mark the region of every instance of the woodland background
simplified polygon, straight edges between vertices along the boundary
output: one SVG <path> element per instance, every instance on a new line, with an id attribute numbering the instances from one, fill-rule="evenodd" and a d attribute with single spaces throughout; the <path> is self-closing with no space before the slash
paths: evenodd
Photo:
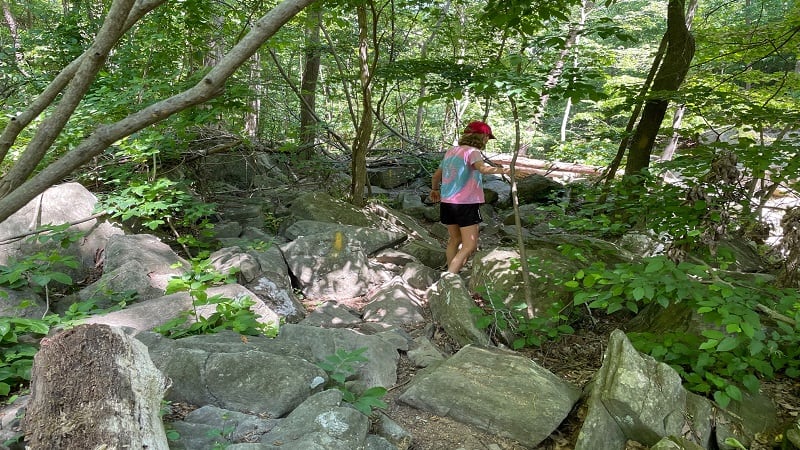
<path id="1" fill-rule="evenodd" d="M 534 1 L 527 0 L 447 1 L 386 0 L 184 1 L 142 0 L 86 1 L 0 0 L 3 16 L 0 39 L 0 221 L 54 184 L 76 179 L 99 195 L 108 215 L 177 237 L 175 245 L 201 256 L 213 206 L 194 196 L 208 190 L 181 177 L 182 164 L 210 153 L 241 150 L 270 152 L 295 169 L 298 180 L 349 171 L 349 190 L 335 193 L 359 206 L 368 202 L 367 162 L 382 157 L 418 157 L 450 146 L 468 120 L 488 120 L 499 139 L 489 145 L 492 152 L 605 167 L 603 179 L 574 188 L 571 201 L 557 205 L 561 227 L 589 234 L 617 236 L 632 229 L 649 230 L 666 244 L 668 259 L 648 265 L 644 274 L 659 274 L 698 251 L 726 265 L 715 244 L 723 237 L 742 237 L 759 245 L 760 252 L 774 262 L 782 291 L 768 291 L 769 311 L 781 315 L 785 333 L 771 340 L 755 331 L 757 320 L 740 311 L 724 327 L 735 336 L 706 336 L 706 350 L 752 353 L 727 363 L 722 379 L 702 367 L 694 390 L 717 395 L 723 402 L 740 395 L 726 386 L 737 373 L 770 377 L 777 372 L 800 373 L 795 355 L 783 352 L 797 342 L 800 215 L 786 210 L 781 232 L 772 238 L 762 216 L 770 198 L 797 190 L 800 107 L 800 6 L 784 1 Z M 661 301 L 653 291 L 597 270 L 590 286 L 585 272 L 569 282 L 589 293 L 598 279 L 631 295 L 627 300 L 590 303 L 600 308 L 637 310 L 636 302 Z M 649 351 L 657 356 L 697 357 L 655 344 Z M 711 280 L 726 301 L 734 301 L 717 277 Z M 753 386 L 751 377 L 735 381 Z M 640 269 L 616 268 L 616 274 Z"/>

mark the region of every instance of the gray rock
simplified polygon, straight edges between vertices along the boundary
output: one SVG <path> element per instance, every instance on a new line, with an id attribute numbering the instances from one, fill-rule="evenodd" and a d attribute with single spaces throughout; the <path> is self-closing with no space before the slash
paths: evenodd
<path id="1" fill-rule="evenodd" d="M 547 201 L 552 194 L 559 192 L 563 189 L 563 185 L 551 179 L 541 175 L 534 174 L 517 181 L 517 188 L 520 203 L 533 203 Z"/>
<path id="2" fill-rule="evenodd" d="M 756 436 L 778 428 L 779 423 L 775 406 L 770 398 L 761 393 L 753 394 L 744 391 L 742 401 L 732 401 L 725 410 L 719 410 L 716 422 L 716 444 L 723 450 L 735 450 L 735 447 L 724 444 L 727 438 L 734 438 L 748 448 L 756 442 Z"/>
<path id="3" fill-rule="evenodd" d="M 426 210 L 429 209 L 423 202 L 419 194 L 414 192 L 405 192 L 398 195 L 398 200 L 400 203 L 400 208 L 402 212 L 416 218 L 420 219 L 425 218 Z"/>
<path id="4" fill-rule="evenodd" d="M 367 174 L 371 185 L 380 187 L 386 189 L 392 189 L 414 180 L 420 169 L 418 165 L 410 166 L 398 165 L 400 166 L 382 167 L 368 169 Z"/>
<path id="5" fill-rule="evenodd" d="M 425 265 L 432 268 L 441 268 L 445 266 L 446 260 L 445 247 L 441 244 L 437 242 L 436 243 L 420 240 L 413 240 L 408 242 L 401 247 L 402 251 L 411 255 Z"/>
<path id="6" fill-rule="evenodd" d="M 26 287 L 14 290 L 4 287 L 0 287 L 0 316 L 7 317 L 34 318 L 41 319 L 47 311 L 47 305 L 44 299 L 36 292 L 32 289 Z"/>
<path id="7" fill-rule="evenodd" d="M 170 359 L 157 362 L 160 369 L 174 382 L 166 398 L 173 401 L 202 405 L 211 405 L 240 412 L 259 411 L 273 417 L 280 417 L 288 413 L 312 394 L 311 382 L 316 377 L 325 377 L 325 373 L 318 367 L 302 359 L 290 356 L 282 356 L 256 351 L 229 353 L 212 353 L 195 349 L 176 348 L 170 354 Z"/>
<path id="8" fill-rule="evenodd" d="M 693 435 L 686 437 L 701 444 L 709 442 L 711 429 L 710 416 L 698 414 L 704 410 L 710 414 L 710 405 L 704 405 L 699 397 L 690 397 L 683 388 L 678 374 L 670 367 L 636 351 L 621 330 L 615 330 L 611 335 L 603 364 L 592 386 L 588 406 L 588 412 L 576 444 L 576 450 L 601 448 L 612 450 L 625 448 L 625 441 L 629 439 L 651 446 L 656 444 L 663 437 L 671 435 L 681 436 L 686 429 L 693 430 Z M 693 413 L 698 415 L 689 417 Z"/>
<path id="9" fill-rule="evenodd" d="M 437 271 L 423 264 L 413 262 L 406 265 L 401 274 L 401 277 L 412 287 L 419 290 L 425 291 L 437 280 L 440 273 Z"/>
<path id="10" fill-rule="evenodd" d="M 424 322 L 421 306 L 421 300 L 412 292 L 410 287 L 399 277 L 381 285 L 376 291 L 370 292 L 366 299 L 369 303 L 365 306 L 362 314 L 365 321 L 376 322 L 393 325 L 414 325 Z"/>
<path id="11" fill-rule="evenodd" d="M 251 282 L 260 274 L 261 268 L 257 258 L 239 246 L 234 247 L 227 247 L 216 251 L 209 256 L 212 267 L 217 271 L 223 274 L 236 273 L 243 283 Z"/>
<path id="12" fill-rule="evenodd" d="M 391 447 L 386 447 L 382 442 L 376 442 L 377 448 L 387 448 L 401 450 L 406 450 L 410 448 L 413 440 L 412 435 L 384 413 L 378 413 L 376 422 L 374 426 L 376 434 L 386 441 Z"/>
<path id="13" fill-rule="evenodd" d="M 110 238 L 106 247 L 104 272 L 112 272 L 135 261 L 142 267 L 146 269 L 152 287 L 163 292 L 168 282 L 172 277 L 181 275 L 191 269 L 191 264 L 179 256 L 167 245 L 154 236 L 145 234 L 139 235 L 115 235 Z"/>
<path id="14" fill-rule="evenodd" d="M 474 344 L 482 346 L 487 346 L 491 345 L 488 335 L 475 325 L 477 316 L 471 313 L 470 309 L 476 306 L 465 286 L 463 281 L 458 275 L 450 274 L 441 279 L 428 290 L 427 295 L 432 317 L 434 321 L 440 325 L 448 335 L 460 345 Z"/>
<path id="15" fill-rule="evenodd" d="M 308 297 L 331 300 L 339 300 L 362 296 L 367 290 L 372 276 L 366 253 L 359 246 L 358 242 L 353 242 L 340 232 L 329 234 L 319 234 L 300 237 L 282 246 L 281 249 L 286 259 L 288 266 L 304 295 Z"/>
<path id="16" fill-rule="evenodd" d="M 414 407 L 452 418 L 498 435 L 512 438 L 529 447 L 534 447 L 550 435 L 566 417 L 580 396 L 580 391 L 528 359 L 512 353 L 469 345 L 463 348 L 455 355 L 425 374 L 414 378 L 406 391 L 398 399 Z"/>
<path id="17" fill-rule="evenodd" d="M 16 237 L 22 236 L 45 225 L 59 225 L 84 220 L 94 215 L 98 198 L 79 183 L 65 183 L 48 189 L 0 223 L 0 242 Z M 103 251 L 112 236 L 123 234 L 122 230 L 108 222 L 92 219 L 70 227 L 69 230 L 84 233 L 84 237 L 71 244 L 66 248 L 62 248 L 59 242 L 51 241 L 44 243 L 23 238 L 0 246 L 0 264 L 7 265 L 13 257 L 18 260 L 41 251 L 49 252 L 55 249 L 61 256 L 73 256 L 79 263 L 78 268 L 61 267 L 60 270 L 76 280 L 84 279 L 94 271 L 98 260 L 102 259 Z"/>
<path id="18" fill-rule="evenodd" d="M 213 234 L 216 239 L 233 239 L 237 238 L 241 235 L 242 231 L 242 227 L 240 223 L 232 221 L 225 221 L 213 224 Z"/>
<path id="19" fill-rule="evenodd" d="M 257 416 L 206 405 L 191 412 L 181 421 L 171 423 L 172 428 L 180 434 L 180 439 L 170 444 L 170 450 L 210 449 L 217 445 L 223 445 L 235 443 L 256 443 L 262 436 L 270 431 L 279 423 L 279 419 L 262 419 Z"/>
<path id="20" fill-rule="evenodd" d="M 105 324 L 132 329 L 136 332 L 149 331 L 168 322 L 193 308 L 191 298 L 185 291 L 137 303 L 125 309 L 97 315 L 85 319 L 84 323 L 92 323 Z M 209 297 L 218 295 L 230 299 L 237 299 L 248 298 L 255 303 L 249 309 L 258 316 L 257 320 L 261 323 L 277 326 L 280 321 L 279 316 L 260 300 L 255 294 L 238 284 L 230 284 L 209 288 L 206 292 Z M 207 317 L 214 313 L 216 307 L 213 303 L 197 307 L 197 312 L 200 316 Z"/>
<path id="21" fill-rule="evenodd" d="M 299 194 L 288 206 L 290 213 L 291 219 L 287 221 L 287 227 L 298 220 L 308 220 L 365 227 L 370 227 L 374 226 L 376 222 L 372 216 L 348 203 L 340 200 L 335 199 L 329 195 L 319 192 L 313 192 Z"/>
<path id="22" fill-rule="evenodd" d="M 345 306 L 332 302 L 326 302 L 317 307 L 298 324 L 308 326 L 314 326 L 328 328 L 340 328 L 353 326 L 362 322 L 362 319 L 353 311 Z"/>
<path id="23" fill-rule="evenodd" d="M 267 444 L 266 448 L 302 450 L 316 448 L 331 450 L 347 450 L 363 448 L 369 428 L 369 418 L 352 408 L 341 406 L 342 394 L 339 390 L 327 390 L 312 396 L 295 409 L 272 430 L 261 438 L 262 443 Z"/>
<path id="24" fill-rule="evenodd" d="M 345 241 L 356 243 L 359 248 L 369 255 L 373 255 L 379 251 L 396 245 L 408 238 L 403 232 L 389 231 L 376 228 L 362 227 L 332 223 L 307 220 L 300 220 L 288 227 L 283 235 L 290 240 L 295 240 L 304 236 L 325 235 L 331 238 L 330 243 L 340 232 Z"/>
<path id="25" fill-rule="evenodd" d="M 283 326 L 276 340 L 290 342 L 310 348 L 316 361 L 321 361 L 338 350 L 352 351 L 365 347 L 369 349 L 362 355 L 369 360 L 357 369 L 357 378 L 366 388 L 380 386 L 388 388 L 394 385 L 397 380 L 397 364 L 399 357 L 396 347 L 378 336 L 363 335 L 348 329 L 327 329 L 298 325 L 288 324 Z"/>
<path id="26" fill-rule="evenodd" d="M 415 346 L 409 350 L 407 354 L 411 362 L 417 367 L 427 367 L 433 364 L 443 361 L 445 358 L 441 351 L 432 344 L 431 341 L 424 336 L 419 337 L 414 339 Z"/>
<path id="27" fill-rule="evenodd" d="M 650 448 L 650 450 L 704 450 L 704 448 L 696 443 L 680 437 L 665 437 Z"/>
<path id="28" fill-rule="evenodd" d="M 157 287 L 153 284 L 149 275 L 150 271 L 141 261 L 134 259 L 114 269 L 106 269 L 100 279 L 82 289 L 78 293 L 78 298 L 82 301 L 95 300 L 98 308 L 110 308 L 119 302 L 121 293 L 129 292 L 133 294 L 128 300 L 140 301 L 153 299 L 164 295 L 164 286 L 161 282 Z M 59 305 L 60 310 L 66 309 L 67 305 Z"/>

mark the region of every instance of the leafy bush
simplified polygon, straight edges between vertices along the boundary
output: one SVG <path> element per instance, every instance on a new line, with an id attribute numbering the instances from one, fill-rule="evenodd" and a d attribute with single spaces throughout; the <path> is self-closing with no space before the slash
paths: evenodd
<path id="1" fill-rule="evenodd" d="M 757 393 L 760 378 L 771 378 L 780 371 L 791 377 L 800 377 L 800 330 L 797 324 L 800 317 L 800 296 L 795 290 L 774 288 L 763 282 L 738 279 L 725 272 L 701 264 L 683 263 L 676 264 L 664 256 L 646 258 L 642 264 L 618 264 L 610 268 L 598 262 L 578 272 L 565 286 L 574 290 L 574 304 L 602 310 L 609 314 L 624 310 L 638 312 L 644 305 L 657 304 L 664 308 L 683 302 L 707 323 L 708 327 L 698 337 L 687 333 L 631 333 L 630 338 L 636 348 L 670 365 L 680 373 L 691 391 L 711 395 L 724 408 L 731 399 L 741 400 L 740 386 Z M 766 307 L 788 320 L 765 323 L 758 311 Z"/>
<path id="2" fill-rule="evenodd" d="M 38 350 L 38 346 L 27 341 L 20 342 L 20 338 L 25 335 L 29 335 L 35 338 L 40 338 L 46 335 L 50 330 L 50 322 L 43 319 L 32 319 L 9 317 L 0 317 L 0 359 L 0 397 L 4 397 L 26 385 L 30 379 L 30 374 L 34 356 Z"/>
<path id="3" fill-rule="evenodd" d="M 200 238 L 210 236 L 212 227 L 208 219 L 214 212 L 214 205 L 200 201 L 188 192 L 185 186 L 165 178 L 160 178 L 154 181 L 135 180 L 127 187 L 116 193 L 105 196 L 98 204 L 97 209 L 106 211 L 112 218 L 118 218 L 124 222 L 133 223 L 150 230 L 162 229 L 167 236 L 177 235 L 177 243 L 186 247 L 203 249 L 208 247 Z"/>
<path id="4" fill-rule="evenodd" d="M 214 270 L 209 259 L 199 260 L 195 259 L 193 265 L 192 270 L 179 277 L 172 278 L 168 283 L 166 290 L 167 294 L 186 292 L 192 298 L 192 309 L 156 328 L 156 332 L 175 339 L 192 335 L 210 334 L 225 330 L 232 330 L 241 334 L 254 336 L 259 335 L 276 336 L 278 330 L 276 324 L 266 324 L 259 322 L 258 317 L 250 308 L 256 303 L 248 297 L 233 299 L 217 295 L 209 297 L 207 291 L 209 287 L 223 283 L 230 283 L 235 281 L 235 273 L 222 274 Z M 205 305 L 216 305 L 213 313 L 206 316 L 201 315 L 198 308 Z"/>
<path id="5" fill-rule="evenodd" d="M 369 388 L 358 394 L 349 389 L 345 381 L 356 373 L 358 364 L 369 361 L 363 354 L 367 351 L 366 346 L 350 351 L 339 349 L 333 354 L 328 356 L 322 361 L 318 362 L 318 366 L 328 374 L 330 380 L 329 385 L 341 391 L 343 395 L 343 400 L 365 415 L 369 416 L 375 408 L 386 408 L 387 404 L 382 399 L 387 392 L 386 388 L 378 386 Z"/>
<path id="6" fill-rule="evenodd" d="M 689 390 L 712 397 L 723 408 L 732 400 L 742 400 L 742 388 L 757 393 L 761 379 L 770 379 L 780 372 L 794 379 L 800 376 L 800 294 L 794 289 L 782 289 L 772 286 L 763 277 L 744 278 L 706 265 L 684 262 L 676 264 L 665 256 L 655 256 L 638 263 L 621 263 L 609 266 L 601 262 L 592 263 L 574 273 L 570 279 L 561 279 L 551 272 L 548 282 L 560 285 L 572 292 L 572 303 L 565 305 L 555 301 L 545 313 L 533 318 L 527 317 L 524 304 L 508 308 L 502 304 L 503 293 L 485 294 L 491 306 L 475 309 L 480 327 L 512 331 L 516 338 L 512 347 L 536 346 L 574 331 L 570 324 L 573 319 L 565 311 L 581 306 L 611 315 L 626 312 L 639 313 L 645 306 L 666 308 L 682 303 L 707 324 L 699 335 L 683 332 L 651 333 L 647 332 L 629 333 L 630 340 L 638 350 L 670 365 L 681 375 Z M 530 261 L 535 270 L 547 269 L 547 265 Z M 768 321 L 759 312 L 767 311 Z"/>

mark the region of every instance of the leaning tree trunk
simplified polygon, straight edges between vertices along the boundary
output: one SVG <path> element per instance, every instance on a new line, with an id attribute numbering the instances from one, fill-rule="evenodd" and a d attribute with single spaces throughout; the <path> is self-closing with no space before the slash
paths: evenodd
<path id="1" fill-rule="evenodd" d="M 168 443 L 159 412 L 167 380 L 153 363 L 144 345 L 116 328 L 105 325 L 94 324 L 79 326 L 42 341 L 41 348 L 34 359 L 31 382 L 31 395 L 24 421 L 27 448 L 36 450 L 92 448 L 168 450 Z"/>
<path id="2" fill-rule="evenodd" d="M 663 93 L 677 91 L 688 72 L 695 50 L 694 39 L 687 26 L 683 0 L 670 0 L 668 6 L 668 15 L 666 36 L 667 40 L 667 47 L 663 62 L 656 75 L 650 92 L 655 96 L 646 102 L 639 122 L 630 143 L 625 171 L 625 175 L 636 175 L 649 166 L 651 154 L 655 140 L 669 104 L 669 100 Z"/>
<path id="3" fill-rule="evenodd" d="M 115 123 L 98 125 L 93 132 L 75 147 L 29 178 L 30 173 L 39 165 L 57 134 L 56 129 L 62 129 L 71 116 L 72 103 L 80 100 L 90 85 L 82 77 L 96 72 L 96 64 L 104 63 L 105 55 L 102 51 L 109 49 L 147 12 L 161 4 L 165 0 L 137 0 L 134 5 L 128 5 L 128 12 L 120 29 L 118 22 L 121 13 L 107 19 L 108 26 L 101 29 L 92 47 L 62 70 L 40 96 L 33 100 L 27 109 L 10 120 L 0 136 L 0 162 L 4 158 L 22 130 L 31 123 L 61 95 L 55 111 L 43 123 L 16 164 L 23 164 L 19 170 L 12 169 L 0 179 L 0 221 L 4 220 L 48 188 L 59 182 L 117 141 L 179 112 L 215 97 L 223 92 L 226 80 L 290 19 L 316 0 L 284 0 L 255 22 L 252 29 L 194 86 L 136 112 Z"/>

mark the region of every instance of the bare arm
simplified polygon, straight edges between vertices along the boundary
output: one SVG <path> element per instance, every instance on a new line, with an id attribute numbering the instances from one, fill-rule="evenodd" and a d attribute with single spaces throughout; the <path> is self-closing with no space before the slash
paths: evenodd
<path id="1" fill-rule="evenodd" d="M 510 174 L 510 168 L 504 168 L 500 166 L 494 167 L 484 163 L 484 162 L 480 160 L 474 163 L 473 162 L 473 167 L 481 173 L 486 175 L 491 174 L 498 174 L 502 175 L 506 174 Z"/>
<path id="2" fill-rule="evenodd" d="M 432 176 L 431 187 L 431 191 L 429 197 L 432 202 L 436 203 L 441 200 L 440 188 L 442 179 L 442 169 L 438 168 Z"/>

